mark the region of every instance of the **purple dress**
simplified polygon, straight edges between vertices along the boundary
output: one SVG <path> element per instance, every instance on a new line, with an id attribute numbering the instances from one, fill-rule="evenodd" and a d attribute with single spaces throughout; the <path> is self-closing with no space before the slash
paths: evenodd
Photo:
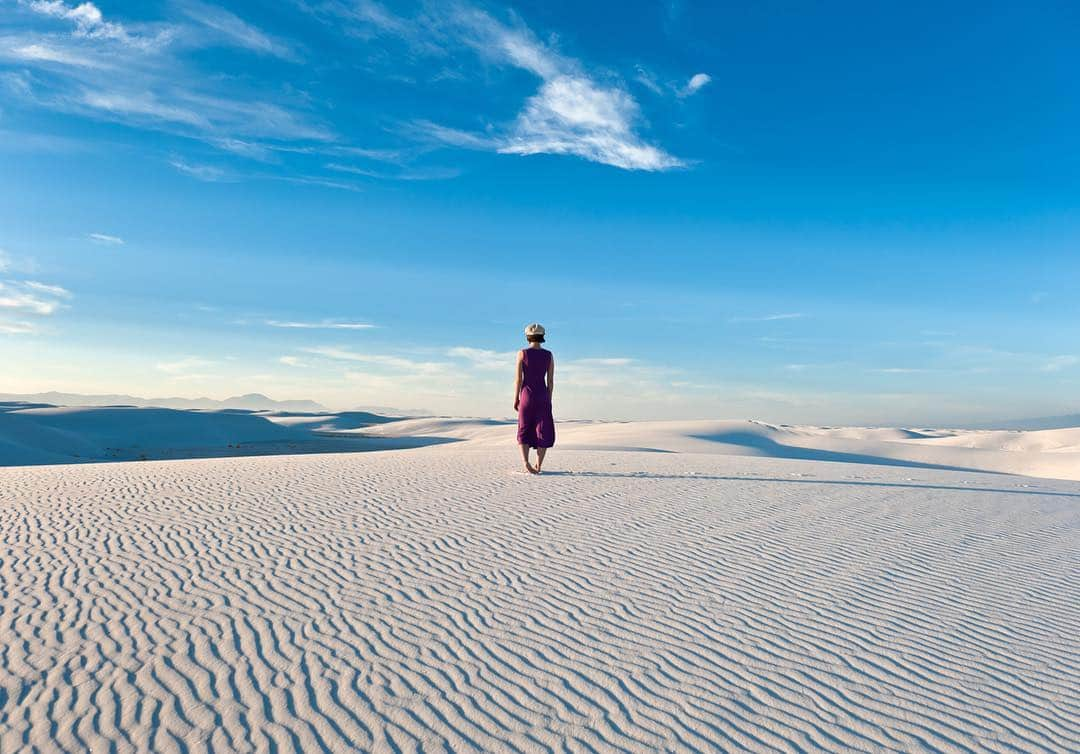
<path id="1" fill-rule="evenodd" d="M 552 361 L 551 352 L 541 348 L 523 348 L 522 369 L 523 375 L 521 391 L 519 395 L 518 443 L 535 448 L 548 448 L 553 446 L 555 441 L 555 428 L 552 412 L 551 398 L 547 387 L 545 378 Z"/>

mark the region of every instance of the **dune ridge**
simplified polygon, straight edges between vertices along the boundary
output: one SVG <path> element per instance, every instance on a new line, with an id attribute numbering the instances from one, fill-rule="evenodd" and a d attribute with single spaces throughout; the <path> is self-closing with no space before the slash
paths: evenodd
<path id="1" fill-rule="evenodd" d="M 1034 431 L 982 431 L 970 430 L 792 426 L 740 420 L 617 422 L 595 421 L 561 422 L 557 425 L 559 450 L 611 450 L 734 455 L 844 462 L 848 463 L 978 471 L 1062 479 L 1080 480 L 1080 428 Z M 503 447 L 514 442 L 514 422 L 483 419 L 434 417 L 403 420 L 361 430 L 366 437 L 401 437 L 458 439 L 481 447 Z"/>
<path id="2" fill-rule="evenodd" d="M 505 447 L 514 443 L 514 422 L 503 419 L 445 417 L 401 418 L 356 411 L 338 413 L 228 410 L 200 411 L 137 407 L 63 407 L 0 403 L 0 465 L 54 464 L 119 460 L 142 460 L 402 449 L 449 442 L 465 442 L 478 447 Z M 791 426 L 752 421 L 572 421 L 558 423 L 560 450 L 607 450 L 721 454 L 989 472 L 1080 480 L 1080 428 L 1033 431 L 978 431 L 970 430 Z"/>

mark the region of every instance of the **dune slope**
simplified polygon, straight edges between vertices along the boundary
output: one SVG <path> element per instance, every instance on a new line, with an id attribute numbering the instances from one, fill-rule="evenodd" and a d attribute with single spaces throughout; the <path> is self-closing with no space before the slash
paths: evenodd
<path id="1" fill-rule="evenodd" d="M 1080 484 L 948 471 L 694 453 L 580 451 L 553 456 L 550 476 L 514 474 L 505 450 L 456 442 L 412 451 L 0 469 L 0 628 L 6 641 L 0 673 L 0 735 L 5 751 L 551 752 L 670 751 L 1076 751 L 1080 746 Z"/>
<path id="2" fill-rule="evenodd" d="M 442 443 L 467 441 L 473 447 L 504 448 L 515 442 L 515 423 L 506 420 L 444 417 L 403 419 L 364 412 L 320 413 L 300 412 L 195 411 L 126 407 L 31 407 L 8 404 L 0 407 L 0 466 L 123 460 L 145 460 L 402 449 Z M 970 430 L 839 428 L 775 425 L 754 421 L 703 420 L 631 422 L 575 421 L 558 423 L 558 445 L 561 450 L 605 450 L 736 455 L 988 472 L 1080 480 L 1080 428 L 1042 431 L 974 431 Z"/>
<path id="3" fill-rule="evenodd" d="M 1080 480 L 1080 428 L 1045 431 L 1004 431 L 881 429 L 855 427 L 837 428 L 773 425 L 755 421 L 683 420 L 677 421 L 619 422 L 584 421 L 558 423 L 558 447 L 562 450 L 610 450 L 718 454 L 842 462 L 846 463 L 977 471 L 1065 479 Z M 496 448 L 514 444 L 514 423 L 486 419 L 424 418 L 394 422 L 362 430 L 365 436 L 391 438 L 448 438 L 469 441 L 472 445 Z"/>

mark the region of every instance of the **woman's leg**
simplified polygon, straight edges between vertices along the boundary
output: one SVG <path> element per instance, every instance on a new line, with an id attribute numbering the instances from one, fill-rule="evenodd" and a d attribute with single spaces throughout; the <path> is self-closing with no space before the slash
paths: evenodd
<path id="1" fill-rule="evenodd" d="M 538 472 L 531 465 L 529 457 L 530 453 L 530 445 L 523 443 L 519 445 L 522 455 L 525 467 L 528 472 L 534 474 Z"/>
<path id="2" fill-rule="evenodd" d="M 548 448 L 542 447 L 537 447 L 537 454 L 538 458 L 536 466 L 536 473 L 541 473 L 542 469 L 542 465 Z"/>

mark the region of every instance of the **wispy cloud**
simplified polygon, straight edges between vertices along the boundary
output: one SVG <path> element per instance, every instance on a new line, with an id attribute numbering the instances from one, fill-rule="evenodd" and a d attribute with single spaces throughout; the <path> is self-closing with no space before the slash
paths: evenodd
<path id="1" fill-rule="evenodd" d="M 87 238 L 98 245 L 115 246 L 124 245 L 125 240 L 117 236 L 101 233 L 88 233 Z"/>
<path id="2" fill-rule="evenodd" d="M 71 298 L 72 294 L 67 290 L 59 286 L 46 284 L 35 281 L 24 281 L 22 284 L 29 290 L 36 292 L 36 293 L 54 297 L 60 299 L 66 299 Z"/>
<path id="3" fill-rule="evenodd" d="M 294 356 L 283 356 L 279 358 L 279 363 L 288 366 L 296 368 L 307 368 L 309 365 L 298 358 Z"/>
<path id="4" fill-rule="evenodd" d="M 57 100 L 61 106 L 85 114 L 91 113 L 139 126 L 167 131 L 196 138 L 221 149 L 235 153 L 237 145 L 245 145 L 249 152 L 256 148 L 246 137 L 303 141 L 329 141 L 334 138 L 331 130 L 325 126 L 311 121 L 299 111 L 272 102 L 235 99 L 192 89 L 182 89 L 161 81 L 159 93 L 135 88 L 129 84 L 128 89 L 98 81 L 90 88 L 84 87 L 77 97 Z"/>
<path id="5" fill-rule="evenodd" d="M 166 123 L 186 125 L 205 130 L 210 128 L 210 123 L 205 116 L 194 109 L 160 101 L 155 94 L 148 92 L 137 92 L 103 91 L 84 91 L 77 103 L 121 118 L 130 118 L 145 122 L 162 121 Z"/>
<path id="6" fill-rule="evenodd" d="M 213 366 L 215 362 L 196 356 L 186 356 L 172 361 L 159 362 L 155 365 L 158 370 L 173 375 L 183 374 Z"/>
<path id="7" fill-rule="evenodd" d="M 765 322 L 800 319 L 806 316 L 802 313 L 780 313 L 771 315 L 755 316 L 746 316 L 732 317 L 728 319 L 729 323 Z"/>
<path id="8" fill-rule="evenodd" d="M 62 287 L 49 285 L 34 281 L 24 281 L 6 280 L 0 282 L 0 310 L 11 312 L 44 316 L 52 315 L 64 306 L 64 301 L 71 298 L 71 293 Z"/>
<path id="9" fill-rule="evenodd" d="M 208 182 L 224 182 L 230 180 L 230 174 L 222 168 L 216 166 L 201 164 L 194 164 L 178 159 L 169 160 L 169 164 L 178 171 L 183 174 L 201 181 Z"/>
<path id="10" fill-rule="evenodd" d="M 316 321 L 290 321 L 266 320 L 265 324 L 273 327 L 291 329 L 330 329 L 359 330 L 374 329 L 376 325 L 368 323 L 328 320 Z"/>
<path id="11" fill-rule="evenodd" d="M 581 358 L 568 363 L 573 365 L 600 367 L 619 367 L 629 365 L 635 361 L 629 358 L 621 357 L 615 357 L 611 358 Z"/>
<path id="12" fill-rule="evenodd" d="M 604 390 L 631 391 L 637 390 L 654 394 L 662 391 L 660 386 L 669 382 L 678 375 L 679 370 L 642 363 L 635 359 L 623 357 L 585 357 L 585 358 L 557 361 L 556 371 L 563 376 L 563 385 L 571 385 L 574 391 Z"/>
<path id="13" fill-rule="evenodd" d="M 37 330 L 36 324 L 22 320 L 12 320 L 0 319 L 0 333 L 4 334 L 15 335 L 34 334 Z"/>
<path id="14" fill-rule="evenodd" d="M 86 148 L 86 144 L 76 138 L 47 133 L 4 129 L 0 129 L 0 151 L 25 152 L 66 153 L 81 151 Z M 0 76 L 0 89 L 2 89 L 2 76 Z"/>
<path id="15" fill-rule="evenodd" d="M 83 55 L 74 50 L 56 46 L 45 42 L 21 43 L 17 40 L 0 40 L 0 58 L 16 60 L 32 63 L 49 63 L 67 66 L 73 66 L 102 69 L 111 67 L 104 61 Z"/>
<path id="16" fill-rule="evenodd" d="M 0 333 L 7 335 L 25 335 L 39 332 L 38 320 L 49 317 L 66 307 L 72 296 L 71 292 L 60 286 L 47 284 L 32 280 L 8 280 L 0 281 Z M 7 254 L 0 249 L 0 271 L 11 270 L 16 266 Z"/>
<path id="17" fill-rule="evenodd" d="M 6 81 L 8 89 L 31 105 L 90 118 L 196 139 L 223 150 L 261 160 L 283 144 L 261 145 L 258 140 L 329 143 L 336 138 L 332 130 L 313 116 L 311 103 L 304 93 L 288 86 L 270 90 L 249 78 L 208 74 L 202 65 L 192 65 L 187 57 L 191 50 L 221 44 L 288 59 L 295 51 L 291 45 L 268 35 L 229 12 L 195 0 L 181 4 L 182 18 L 167 22 L 123 23 L 107 18 L 94 3 L 69 4 L 58 0 L 20 0 L 23 7 L 66 26 L 66 30 L 43 29 L 40 24 L 14 30 L 0 39 L 0 58 L 16 58 L 43 73 Z"/>
<path id="18" fill-rule="evenodd" d="M 217 45 L 292 62 L 302 62 L 301 45 L 260 28 L 249 20 L 205 0 L 179 0 L 154 8 L 165 20 L 125 17 L 121 8 L 107 13 L 95 3 L 56 0 L 17 0 L 25 10 L 0 38 L 0 59 L 18 61 L 24 69 L 5 73 L 2 85 L 25 105 L 202 142 L 222 152 L 229 163 L 218 164 L 173 145 L 169 165 L 190 177 L 209 182 L 269 179 L 355 191 L 358 185 L 333 178 L 327 170 L 383 180 L 421 181 L 454 178 L 459 168 L 417 164 L 424 155 L 447 146 L 515 155 L 564 154 L 627 170 L 666 171 L 687 164 L 644 136 L 646 125 L 638 104 L 619 76 L 564 53 L 552 37 L 541 39 L 514 14 L 498 15 L 467 3 L 421 4 L 412 17 L 397 14 L 375 0 L 326 0 L 295 5 L 370 45 L 406 44 L 408 73 L 379 69 L 387 78 L 421 76 L 430 81 L 450 75 L 461 80 L 484 75 L 492 69 L 517 69 L 535 77 L 535 88 L 522 92 L 517 117 L 503 118 L 485 128 L 431 122 L 429 111 L 415 110 L 381 135 L 390 145 L 372 148 L 350 146 L 346 135 L 359 126 L 342 115 L 348 109 L 305 90 L 320 70 L 295 80 L 264 80 L 206 68 L 212 60 L 191 53 Z M 257 160 L 263 167 L 256 171 L 235 164 L 237 160 Z M 363 160 L 377 160 L 397 167 L 369 167 Z"/>
<path id="19" fill-rule="evenodd" d="M 488 370 L 513 370 L 517 351 L 500 352 L 492 350 L 460 346 L 447 349 L 448 356 L 465 360 L 475 367 Z"/>
<path id="20" fill-rule="evenodd" d="M 355 184 L 311 175 L 283 176 L 270 176 L 261 176 L 269 179 L 301 185 L 312 186 L 348 191 L 354 193 L 363 190 Z"/>
<path id="21" fill-rule="evenodd" d="M 93 2 L 82 2 L 76 5 L 70 5 L 60 0 L 20 0 L 20 3 L 36 13 L 70 22 L 74 25 L 74 34 L 79 37 L 91 39 L 111 40 L 135 47 L 146 49 L 167 44 L 173 36 L 173 29 L 166 27 L 151 33 L 147 30 L 133 33 L 125 24 L 105 20 L 101 11 Z"/>
<path id="22" fill-rule="evenodd" d="M 635 131 L 640 119 L 639 107 L 631 95 L 614 82 L 601 83 L 588 73 L 581 62 L 558 53 L 543 43 L 524 24 L 506 25 L 481 10 L 465 9 L 455 15 L 464 32 L 463 39 L 483 55 L 530 72 L 543 80 L 539 91 L 527 100 L 524 108 L 497 147 L 499 152 L 525 155 L 545 153 L 572 155 L 629 170 L 663 170 L 684 166 L 683 161 L 644 141 Z"/>
<path id="23" fill-rule="evenodd" d="M 696 73 L 687 80 L 663 80 L 655 73 L 639 63 L 635 68 L 634 80 L 654 94 L 661 95 L 673 95 L 679 99 L 685 99 L 697 93 L 712 81 L 712 77 L 705 73 Z"/>
<path id="24" fill-rule="evenodd" d="M 422 168 L 407 168 L 393 171 L 379 170 L 361 166 L 349 165 L 338 163 L 327 163 L 324 167 L 330 170 L 384 180 L 422 181 L 451 179 L 461 175 L 462 170 L 455 168 L 442 168 L 438 167 Z"/>
<path id="25" fill-rule="evenodd" d="M 442 362 L 418 361 L 399 356 L 380 354 L 363 353 L 340 347 L 323 346 L 302 349 L 304 352 L 334 360 L 364 363 L 412 373 L 432 373 L 444 371 L 448 365 Z"/>
<path id="26" fill-rule="evenodd" d="M 639 83 L 644 86 L 655 94 L 663 94 L 664 90 L 656 75 L 649 70 L 644 66 L 639 64 L 635 66 L 635 80 Z"/>
<path id="27" fill-rule="evenodd" d="M 1049 372 L 1056 372 L 1077 365 L 1080 361 L 1080 357 L 1073 355 L 1060 355 L 1052 358 L 1045 363 L 1041 368 L 1042 371 Z"/>
<path id="28" fill-rule="evenodd" d="M 686 164 L 659 148 L 645 142 L 634 133 L 634 124 L 639 117 L 638 105 L 628 93 L 616 87 L 602 87 L 583 75 L 564 74 L 545 81 L 538 93 L 529 99 L 511 131 L 497 150 L 502 153 L 528 155 L 545 153 L 574 155 L 592 161 L 630 170 L 666 170 Z"/>
<path id="29" fill-rule="evenodd" d="M 223 8 L 212 6 L 197 0 L 187 0 L 180 4 L 182 11 L 191 19 L 220 35 L 223 39 L 237 46 L 257 53 L 295 62 L 301 60 L 293 45 L 270 35 Z"/>
<path id="30" fill-rule="evenodd" d="M 705 73 L 697 73 L 691 77 L 684 87 L 678 92 L 678 96 L 683 98 L 691 96 L 698 92 L 712 81 L 712 77 Z"/>
<path id="31" fill-rule="evenodd" d="M 893 367 L 889 367 L 885 368 L 873 368 L 866 370 L 867 372 L 881 374 L 920 374 L 932 372 L 933 370 L 925 368 Z"/>
<path id="32" fill-rule="evenodd" d="M 9 253 L 5 249 L 0 249 L 0 272 L 7 272 L 24 274 L 34 274 L 37 270 L 37 266 L 35 262 L 32 258 L 24 256 L 16 256 Z"/>
<path id="33" fill-rule="evenodd" d="M 484 10 L 461 3 L 408 20 L 369 0 L 355 5 L 334 5 L 339 15 L 360 21 L 384 34 L 394 35 L 416 47 L 420 38 L 430 40 L 429 54 L 446 55 L 446 47 L 466 47 L 489 63 L 527 71 L 541 80 L 540 89 L 527 99 L 516 119 L 487 133 L 476 133 L 418 119 L 413 123 L 414 131 L 451 146 L 521 155 L 552 154 L 570 155 L 628 170 L 665 170 L 685 166 L 685 162 L 643 139 L 637 132 L 642 120 L 638 103 L 617 81 L 588 72 L 582 62 L 561 53 L 539 39 L 522 21 L 502 22 Z"/>

